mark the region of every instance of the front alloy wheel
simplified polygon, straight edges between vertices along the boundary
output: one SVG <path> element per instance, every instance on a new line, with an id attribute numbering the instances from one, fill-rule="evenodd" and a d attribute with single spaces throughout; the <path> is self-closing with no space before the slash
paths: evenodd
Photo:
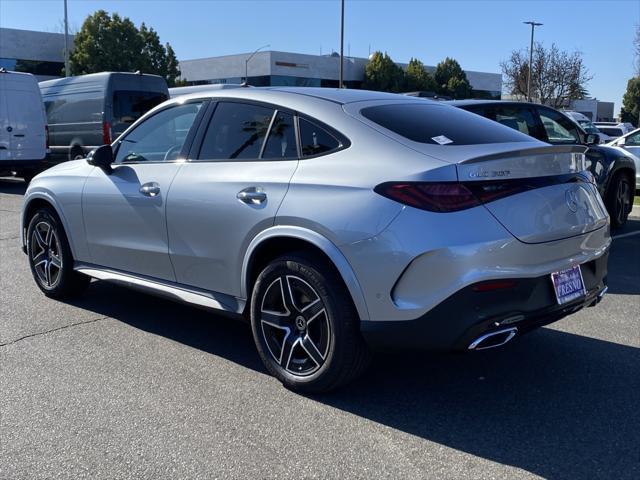
<path id="1" fill-rule="evenodd" d="M 44 289 L 52 289 L 57 286 L 61 278 L 62 270 L 61 244 L 54 226 L 46 220 L 42 220 L 37 223 L 32 230 L 31 237 L 31 250 L 30 254 L 33 267 L 39 283 Z"/>
<path id="2" fill-rule="evenodd" d="M 51 208 L 41 208 L 31 217 L 28 225 L 26 237 L 29 262 L 33 277 L 38 287 L 49 297 L 60 299 L 72 296 L 81 292 L 89 285 L 90 278 L 73 270 L 74 261 L 65 232 L 56 213 Z"/>

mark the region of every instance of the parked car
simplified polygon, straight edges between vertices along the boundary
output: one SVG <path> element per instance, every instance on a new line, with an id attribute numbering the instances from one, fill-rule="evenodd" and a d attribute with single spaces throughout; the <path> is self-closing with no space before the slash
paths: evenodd
<path id="1" fill-rule="evenodd" d="M 6 176 L 14 174 L 28 181 L 38 172 L 44 169 L 47 150 L 47 129 L 46 118 L 36 78 L 32 74 L 9 71 L 0 68 L 0 175 Z"/>
<path id="2" fill-rule="evenodd" d="M 597 134 L 600 140 L 599 143 L 606 143 L 613 139 L 598 129 L 587 116 L 579 112 L 573 111 L 561 111 L 566 115 L 572 120 L 578 124 L 587 134 Z"/>
<path id="3" fill-rule="evenodd" d="M 635 127 L 631 124 L 627 122 L 595 122 L 595 126 L 609 137 L 608 141 L 610 141 L 634 130 Z"/>
<path id="4" fill-rule="evenodd" d="M 597 135 L 589 134 L 559 111 L 543 105 L 520 102 L 481 100 L 464 100 L 450 102 L 450 104 L 491 119 L 545 142 L 555 145 L 583 145 L 588 147 L 586 154 L 588 168 L 595 177 L 598 187 L 611 218 L 611 227 L 618 228 L 625 224 L 633 205 L 633 187 L 636 174 L 633 156 L 623 150 L 603 145 L 598 145 Z"/>
<path id="5" fill-rule="evenodd" d="M 608 144 L 609 146 L 622 148 L 634 155 L 636 173 L 635 182 L 635 190 L 640 192 L 640 129 L 636 129 L 631 132 L 626 134 L 618 139 L 614 140 Z"/>
<path id="6" fill-rule="evenodd" d="M 517 336 L 598 302 L 606 290 L 607 259 L 610 242 L 607 213 L 591 176 L 585 170 L 584 147 L 577 145 L 552 146 L 468 112 L 428 100 L 357 90 L 282 87 L 202 91 L 165 102 L 141 118 L 110 145 L 99 147 L 88 158 L 59 165 L 37 176 L 26 191 L 22 215 L 22 241 L 36 283 L 48 297 L 61 298 L 82 292 L 92 276 L 250 319 L 256 347 L 267 369 L 290 389 L 323 392 L 347 383 L 366 367 L 370 346 L 473 350 L 500 346 Z"/>
<path id="7" fill-rule="evenodd" d="M 91 74 L 39 82 L 49 124 L 51 160 L 57 162 L 84 157 L 91 150 L 116 138 L 136 120 L 153 107 L 169 98 L 166 81 L 160 76 L 136 73 L 110 72 Z"/>

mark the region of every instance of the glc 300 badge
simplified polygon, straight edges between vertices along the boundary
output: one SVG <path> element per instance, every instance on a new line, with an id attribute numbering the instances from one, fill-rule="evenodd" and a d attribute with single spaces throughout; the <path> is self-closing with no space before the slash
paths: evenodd
<path id="1" fill-rule="evenodd" d="M 501 177 L 505 177 L 510 175 L 510 170 L 489 171 L 481 170 L 469 173 L 469 177 L 474 178 L 488 178 Z"/>

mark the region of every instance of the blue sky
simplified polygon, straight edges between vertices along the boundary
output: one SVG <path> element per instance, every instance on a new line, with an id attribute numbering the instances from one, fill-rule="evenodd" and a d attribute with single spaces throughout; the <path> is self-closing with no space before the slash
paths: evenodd
<path id="1" fill-rule="evenodd" d="M 561 49 L 582 51 L 586 65 L 594 77 L 588 86 L 590 94 L 602 100 L 614 101 L 618 113 L 628 78 L 633 76 L 633 41 L 635 25 L 640 24 L 640 1 L 585 1 L 542 0 L 536 1 L 437 1 L 347 0 L 345 20 L 345 52 L 355 56 L 367 56 L 369 49 L 387 51 L 394 60 L 406 62 L 414 55 L 430 66 L 448 56 L 458 59 L 464 69 L 500 72 L 499 62 L 508 57 L 511 50 L 528 47 L 530 28 L 521 22 L 532 19 L 545 24 L 536 30 L 536 39 L 549 46 L 554 41 Z M 78 29 L 86 15 L 100 8 L 129 17 L 137 24 L 143 21 L 157 30 L 163 42 L 171 42 L 180 60 L 250 51 L 268 42 L 272 49 L 305 53 L 328 53 L 339 48 L 339 0 L 235 1 L 201 0 L 68 0 L 70 24 Z M 0 26 L 5 27 L 60 32 L 63 15 L 63 0 L 0 0 Z"/>

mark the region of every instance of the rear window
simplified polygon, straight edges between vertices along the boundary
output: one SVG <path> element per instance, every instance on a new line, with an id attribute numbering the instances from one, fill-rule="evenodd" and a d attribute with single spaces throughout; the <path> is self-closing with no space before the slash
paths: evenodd
<path id="1" fill-rule="evenodd" d="M 157 105 L 167 100 L 167 96 L 159 92 L 129 91 L 120 90 L 114 92 L 113 105 L 113 123 L 121 123 L 130 124 L 134 122 L 145 113 Z"/>
<path id="2" fill-rule="evenodd" d="M 609 136 L 614 137 L 619 137 L 623 135 L 624 134 L 621 128 L 613 127 L 606 127 L 600 126 L 598 127 L 597 127 L 599 131 Z"/>
<path id="3" fill-rule="evenodd" d="M 457 108 L 441 105 L 421 104 L 390 104 L 365 108 L 360 112 L 364 117 L 412 141 L 429 144 L 450 145 L 462 145 L 496 143 L 525 142 L 533 141 L 530 137 L 475 114 Z"/>

